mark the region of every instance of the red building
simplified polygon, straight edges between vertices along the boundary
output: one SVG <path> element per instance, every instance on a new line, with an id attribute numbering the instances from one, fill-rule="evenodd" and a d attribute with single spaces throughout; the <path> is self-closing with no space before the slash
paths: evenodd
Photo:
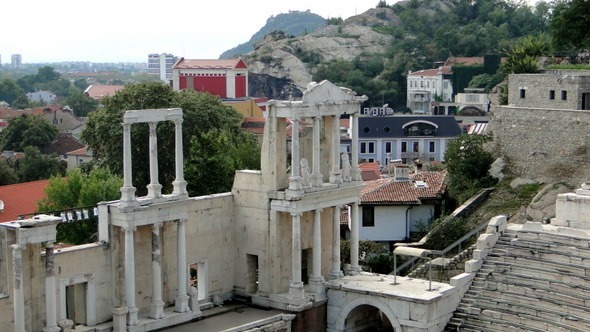
<path id="1" fill-rule="evenodd" d="M 208 92 L 223 98 L 240 98 L 248 96 L 248 71 L 246 63 L 240 58 L 236 59 L 210 60 L 198 60 L 181 58 L 173 65 L 173 90 L 183 90 L 187 89 Z"/>

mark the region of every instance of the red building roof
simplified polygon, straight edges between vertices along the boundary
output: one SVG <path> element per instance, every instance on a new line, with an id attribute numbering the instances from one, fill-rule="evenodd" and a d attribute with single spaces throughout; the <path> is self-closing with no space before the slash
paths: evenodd
<path id="1" fill-rule="evenodd" d="M 84 92 L 88 97 L 97 100 L 99 100 L 105 97 L 114 95 L 118 91 L 124 89 L 125 85 L 90 85 Z"/>
<path id="2" fill-rule="evenodd" d="M 376 205 L 391 205 L 414 204 L 421 204 L 421 200 L 426 199 L 437 199 L 446 189 L 444 182 L 446 176 L 446 172 L 422 172 L 411 176 L 411 181 L 396 181 L 394 177 L 365 182 L 365 185 L 361 191 L 361 204 Z"/>
<path id="3" fill-rule="evenodd" d="M 235 59 L 190 59 L 180 58 L 173 67 L 173 69 L 234 69 L 241 68 L 239 69 L 247 68 L 246 64 L 241 58 Z"/>
<path id="4" fill-rule="evenodd" d="M 435 77 L 439 75 L 439 70 L 438 68 L 434 68 L 432 69 L 418 70 L 408 74 L 408 76 L 433 76 Z M 443 76 L 444 75 L 448 75 L 452 74 L 452 70 L 451 67 L 445 67 L 447 66 L 441 68 Z"/>
<path id="5" fill-rule="evenodd" d="M 1 186 L 0 187 L 0 200 L 4 203 L 4 208 L 0 214 L 0 222 L 15 221 L 19 215 L 32 213 L 37 211 L 37 201 L 46 197 L 44 190 L 49 185 L 49 180 L 39 180 L 30 182 Z"/>

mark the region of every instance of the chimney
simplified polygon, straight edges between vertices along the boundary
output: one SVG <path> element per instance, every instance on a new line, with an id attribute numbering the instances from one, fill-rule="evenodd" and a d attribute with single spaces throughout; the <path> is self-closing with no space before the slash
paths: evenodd
<path id="1" fill-rule="evenodd" d="M 407 165 L 395 165 L 394 168 L 394 179 L 396 182 L 409 181 L 410 181 L 409 175 L 409 171 L 410 167 Z"/>

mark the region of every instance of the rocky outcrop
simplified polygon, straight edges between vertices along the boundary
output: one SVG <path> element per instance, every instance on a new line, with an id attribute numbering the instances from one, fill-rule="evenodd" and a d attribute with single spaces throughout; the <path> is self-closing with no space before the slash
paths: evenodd
<path id="1" fill-rule="evenodd" d="M 304 91 L 308 83 L 313 80 L 314 69 L 317 64 L 337 59 L 352 60 L 363 54 L 385 53 L 386 49 L 391 43 L 393 37 L 375 31 L 372 27 L 348 23 L 350 21 L 354 22 L 359 18 L 355 17 L 350 19 L 341 25 L 332 25 L 326 26 L 306 35 L 292 38 L 280 32 L 271 33 L 255 45 L 255 51 L 244 56 L 252 76 L 259 75 L 256 79 L 251 79 L 249 83 L 251 92 L 257 91 L 278 92 L 278 95 L 270 94 L 265 96 L 271 99 L 280 99 L 285 97 L 279 94 L 291 90 L 292 86 L 296 87 L 300 92 Z M 386 14 L 379 14 L 370 10 L 363 16 L 376 18 L 382 24 L 394 24 L 396 17 L 389 8 L 380 8 L 380 12 L 386 11 Z M 259 83 L 280 83 L 286 86 L 262 87 Z M 386 20 L 380 19 L 376 15 L 386 18 Z M 371 21 L 373 26 L 377 23 Z"/>

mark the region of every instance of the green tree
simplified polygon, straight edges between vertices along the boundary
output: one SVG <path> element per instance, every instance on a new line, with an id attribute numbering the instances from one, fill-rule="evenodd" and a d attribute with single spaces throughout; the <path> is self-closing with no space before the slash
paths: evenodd
<path id="1" fill-rule="evenodd" d="M 590 28 L 590 1 L 586 0 L 563 0 L 557 1 L 553 11 L 553 15 L 550 22 L 550 33 L 552 37 L 553 44 L 560 50 L 567 50 L 571 49 L 578 50 L 588 50 L 590 47 L 590 35 L 588 32 Z"/>
<path id="2" fill-rule="evenodd" d="M 68 97 L 65 102 L 69 106 L 73 109 L 75 115 L 81 117 L 86 117 L 90 112 L 94 111 L 98 108 L 99 102 L 87 96 L 81 91 L 77 90 L 78 91 L 71 91 Z"/>
<path id="3" fill-rule="evenodd" d="M 450 141 L 445 152 L 445 163 L 447 167 L 448 175 L 448 187 L 449 195 L 458 202 L 462 203 L 482 188 L 493 185 L 496 181 L 487 173 L 493 161 L 492 155 L 484 149 L 484 143 L 489 140 L 489 137 L 484 135 L 468 135 L 464 134 Z"/>
<path id="4" fill-rule="evenodd" d="M 9 79 L 2 79 L 0 82 L 0 101 L 4 101 L 11 105 L 15 101 L 21 97 L 26 97 L 23 89 L 18 86 L 13 80 Z"/>
<path id="5" fill-rule="evenodd" d="M 5 185 L 13 184 L 18 182 L 18 177 L 15 169 L 13 164 L 10 160 L 4 159 L 0 159 L 0 186 Z"/>
<path id="6" fill-rule="evenodd" d="M 537 63 L 537 58 L 542 55 L 546 55 L 550 50 L 550 41 L 547 35 L 542 34 L 535 36 L 527 36 L 517 40 L 504 51 L 507 53 L 507 60 L 501 66 L 502 71 L 506 74 L 515 73 L 535 73 L 540 72 Z"/>
<path id="7" fill-rule="evenodd" d="M 39 212 L 52 212 L 93 206 L 102 201 L 108 201 L 120 198 L 120 188 L 123 184 L 123 180 L 104 169 L 94 169 L 88 174 L 83 173 L 78 169 L 68 172 L 66 177 L 58 176 L 51 177 L 48 187 L 45 190 L 46 197 L 37 203 Z M 58 228 L 57 241 L 74 244 L 82 244 L 96 241 L 97 227 L 97 221 L 92 218 L 69 223 L 60 224 Z"/>
<path id="8" fill-rule="evenodd" d="M 0 149 L 5 150 L 24 151 L 25 147 L 31 146 L 35 147 L 39 150 L 43 150 L 46 146 L 54 140 L 59 130 L 40 116 L 26 115 L 27 114 L 11 119 L 8 125 L 0 134 Z"/>
<path id="9" fill-rule="evenodd" d="M 24 149 L 25 156 L 22 158 L 17 160 L 16 165 L 17 173 L 19 178 L 19 182 L 26 182 L 47 179 L 52 176 L 65 174 L 65 170 L 66 166 L 65 163 L 58 160 L 56 155 L 45 155 L 40 152 L 38 148 L 31 146 L 29 146 Z"/>
<path id="10" fill-rule="evenodd" d="M 85 130 L 82 134 L 82 139 L 93 151 L 94 157 L 99 167 L 106 167 L 119 176 L 123 173 L 123 156 L 121 119 L 125 110 L 179 107 L 183 109 L 183 134 L 185 165 L 185 177 L 189 183 L 189 194 L 217 192 L 231 190 L 231 182 L 226 182 L 229 186 L 210 188 L 197 188 L 192 186 L 210 181 L 209 174 L 216 174 L 216 167 L 226 170 L 228 166 L 224 162 L 220 165 L 211 168 L 205 173 L 189 164 L 198 162 L 207 163 L 201 159 L 221 158 L 215 154 L 221 153 L 228 157 L 240 159 L 233 161 L 230 178 L 233 179 L 233 171 L 238 168 L 259 169 L 259 149 L 240 128 L 242 116 L 232 108 L 223 104 L 219 98 L 206 93 L 191 91 L 173 91 L 169 86 L 154 82 L 126 86 L 111 97 L 103 101 L 105 108 L 91 113 Z M 131 132 L 133 147 L 133 182 L 138 195 L 144 195 L 149 181 L 149 162 L 148 129 L 147 124 L 132 125 Z M 164 186 L 163 191 L 172 191 L 171 184 L 175 178 L 174 153 L 174 124 L 170 122 L 158 124 L 159 182 Z M 201 151 L 196 155 L 191 155 L 192 151 Z M 205 147 L 211 147 L 214 151 L 207 151 Z M 220 136 L 214 140 L 215 134 Z"/>

